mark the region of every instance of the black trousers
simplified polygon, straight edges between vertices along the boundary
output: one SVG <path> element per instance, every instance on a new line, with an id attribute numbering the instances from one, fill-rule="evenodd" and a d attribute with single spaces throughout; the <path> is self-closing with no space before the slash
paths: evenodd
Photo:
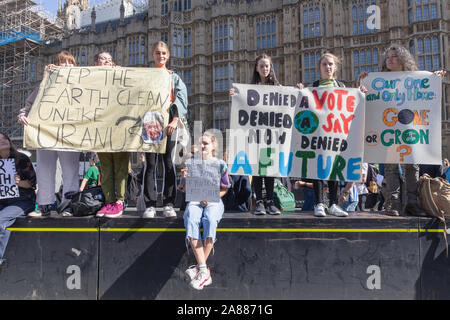
<path id="1" fill-rule="evenodd" d="M 171 154 L 177 142 L 171 140 L 169 136 L 167 140 L 166 151 L 164 154 L 150 153 L 145 154 L 147 166 L 144 180 L 145 184 L 144 189 L 144 198 L 147 206 L 156 206 L 157 196 L 157 190 L 156 169 L 158 164 L 157 161 L 161 157 L 164 165 L 164 176 L 163 205 L 174 204 L 176 195 L 176 176 L 175 167 L 172 161 Z"/>
<path id="2" fill-rule="evenodd" d="M 264 183 L 266 191 L 266 200 L 273 200 L 274 181 L 275 177 L 264 177 L 256 176 L 252 178 L 252 182 L 255 194 L 256 194 L 256 200 L 263 200 L 262 189 L 262 185 L 264 181 Z"/>
<path id="3" fill-rule="evenodd" d="M 323 196 L 324 180 L 308 180 L 308 182 L 313 182 L 313 186 L 315 198 L 315 203 L 316 205 L 320 203 L 325 204 L 324 201 Z M 328 186 L 329 190 L 328 196 L 329 200 L 329 207 L 333 205 L 334 204 L 338 205 L 338 192 L 339 182 L 337 181 L 327 181 Z"/>

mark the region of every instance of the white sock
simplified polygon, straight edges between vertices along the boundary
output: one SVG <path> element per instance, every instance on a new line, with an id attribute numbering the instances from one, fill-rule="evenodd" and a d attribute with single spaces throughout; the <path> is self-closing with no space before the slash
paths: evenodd
<path id="1" fill-rule="evenodd" d="M 207 265 L 205 264 L 201 264 L 203 265 L 199 265 L 197 266 L 199 270 L 208 270 Z"/>

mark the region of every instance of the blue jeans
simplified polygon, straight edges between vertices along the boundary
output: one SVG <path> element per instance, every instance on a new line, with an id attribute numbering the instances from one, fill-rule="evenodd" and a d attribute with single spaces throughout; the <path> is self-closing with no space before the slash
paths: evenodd
<path id="1" fill-rule="evenodd" d="M 206 240 L 206 238 L 212 238 L 214 243 L 216 239 L 216 230 L 224 212 L 224 206 L 221 200 L 218 202 L 210 202 L 206 207 L 202 207 L 199 202 L 192 201 L 188 203 L 187 207 L 184 213 L 184 223 L 186 230 L 186 240 L 193 239 Z M 201 227 L 203 227 L 203 232 L 200 231 Z"/>
<path id="2" fill-rule="evenodd" d="M 345 211 L 350 212 L 356 211 L 357 206 L 359 202 L 358 201 L 354 201 L 346 200 L 341 204 L 341 208 Z"/>
<path id="3" fill-rule="evenodd" d="M 312 211 L 314 210 L 315 198 L 314 191 L 313 189 L 304 187 L 303 190 L 303 194 L 304 202 L 301 211 Z"/>
<path id="4" fill-rule="evenodd" d="M 2 264 L 3 260 L 4 253 L 10 236 L 10 231 L 6 229 L 12 225 L 15 221 L 17 217 L 22 216 L 34 210 L 35 205 L 34 200 L 34 195 L 28 192 L 24 194 L 17 198 L 6 199 L 0 200 L 0 265 Z"/>

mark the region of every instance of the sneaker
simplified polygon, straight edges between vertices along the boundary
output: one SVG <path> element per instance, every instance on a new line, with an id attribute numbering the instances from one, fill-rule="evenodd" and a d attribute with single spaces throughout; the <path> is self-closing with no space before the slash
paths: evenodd
<path id="1" fill-rule="evenodd" d="M 148 209 L 147 207 L 142 216 L 142 218 L 154 218 L 156 214 L 156 211 L 154 207 L 149 207 Z"/>
<path id="2" fill-rule="evenodd" d="M 105 217 L 110 218 L 115 218 L 121 216 L 123 212 L 123 203 L 119 203 L 115 202 L 117 203 L 113 203 L 109 212 L 105 213 Z"/>
<path id="3" fill-rule="evenodd" d="M 31 217 L 43 217 L 50 216 L 51 211 L 50 210 L 50 205 L 38 205 L 37 209 L 34 211 L 29 213 L 28 216 Z"/>
<path id="4" fill-rule="evenodd" d="M 262 200 L 258 200 L 256 203 L 256 207 L 254 213 L 256 215 L 265 215 L 266 213 L 265 207 L 263 202 Z"/>
<path id="5" fill-rule="evenodd" d="M 273 200 L 270 200 L 266 202 L 266 212 L 271 215 L 280 215 L 281 213 L 279 209 L 274 205 Z"/>
<path id="6" fill-rule="evenodd" d="M 102 217 L 111 210 L 113 204 L 111 203 L 109 203 L 105 205 L 97 212 L 96 217 Z"/>
<path id="7" fill-rule="evenodd" d="M 196 265 L 192 265 L 194 266 L 190 266 L 185 272 L 185 273 L 190 281 L 192 281 L 196 276 L 199 271 L 198 266 Z"/>
<path id="8" fill-rule="evenodd" d="M 340 217 L 347 217 L 348 215 L 348 213 L 340 208 L 338 205 L 334 204 L 328 209 L 328 213 L 335 216 Z"/>
<path id="9" fill-rule="evenodd" d="M 73 216 L 72 209 L 69 207 L 65 209 L 61 214 L 62 217 L 71 217 Z"/>
<path id="10" fill-rule="evenodd" d="M 200 269 L 194 279 L 190 282 L 190 286 L 195 289 L 197 290 L 201 290 L 206 286 L 210 285 L 212 282 L 212 280 L 209 269 Z"/>
<path id="11" fill-rule="evenodd" d="M 172 205 L 168 205 L 164 207 L 163 212 L 164 217 L 177 217 L 176 213 Z"/>
<path id="12" fill-rule="evenodd" d="M 325 217 L 326 215 L 324 204 L 320 203 L 314 206 L 314 216 L 319 217 Z"/>

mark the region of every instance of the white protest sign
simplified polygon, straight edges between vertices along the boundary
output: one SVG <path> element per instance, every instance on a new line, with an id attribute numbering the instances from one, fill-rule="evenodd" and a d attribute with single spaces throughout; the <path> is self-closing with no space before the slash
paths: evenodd
<path id="1" fill-rule="evenodd" d="M 28 116 L 30 124 L 24 127 L 24 146 L 29 149 L 70 150 L 102 152 L 134 152 L 138 151 L 164 153 L 167 139 L 163 129 L 168 126 L 170 102 L 170 74 L 162 68 L 150 68 L 100 67 L 55 67 L 46 72 L 38 93 Z"/>
<path id="2" fill-rule="evenodd" d="M 19 197 L 19 190 L 14 178 L 16 174 L 16 169 L 14 159 L 0 159 L 0 199 L 15 198 Z"/>
<path id="3" fill-rule="evenodd" d="M 288 176 L 326 180 L 360 181 L 363 150 L 364 118 L 364 97 L 359 89 L 334 87 L 306 88 L 302 90 L 292 87 L 233 84 L 237 91 L 232 97 L 232 104 L 230 116 L 230 126 L 227 149 L 230 174 L 282 177 Z"/>
<path id="4" fill-rule="evenodd" d="M 200 159 L 191 159 L 186 162 L 187 172 L 188 175 L 186 179 L 186 201 L 197 201 L 220 202 L 220 181 L 221 177 L 219 160 L 211 160 L 203 161 Z"/>
<path id="5" fill-rule="evenodd" d="M 415 72 L 379 72 L 369 73 L 368 77 L 364 78 L 361 83 L 369 90 L 366 96 L 366 119 L 364 141 L 364 161 L 370 163 L 436 164 L 441 164 L 442 159 L 441 150 L 442 139 L 441 134 L 441 119 L 442 81 L 440 77 L 432 73 L 423 71 Z"/>

